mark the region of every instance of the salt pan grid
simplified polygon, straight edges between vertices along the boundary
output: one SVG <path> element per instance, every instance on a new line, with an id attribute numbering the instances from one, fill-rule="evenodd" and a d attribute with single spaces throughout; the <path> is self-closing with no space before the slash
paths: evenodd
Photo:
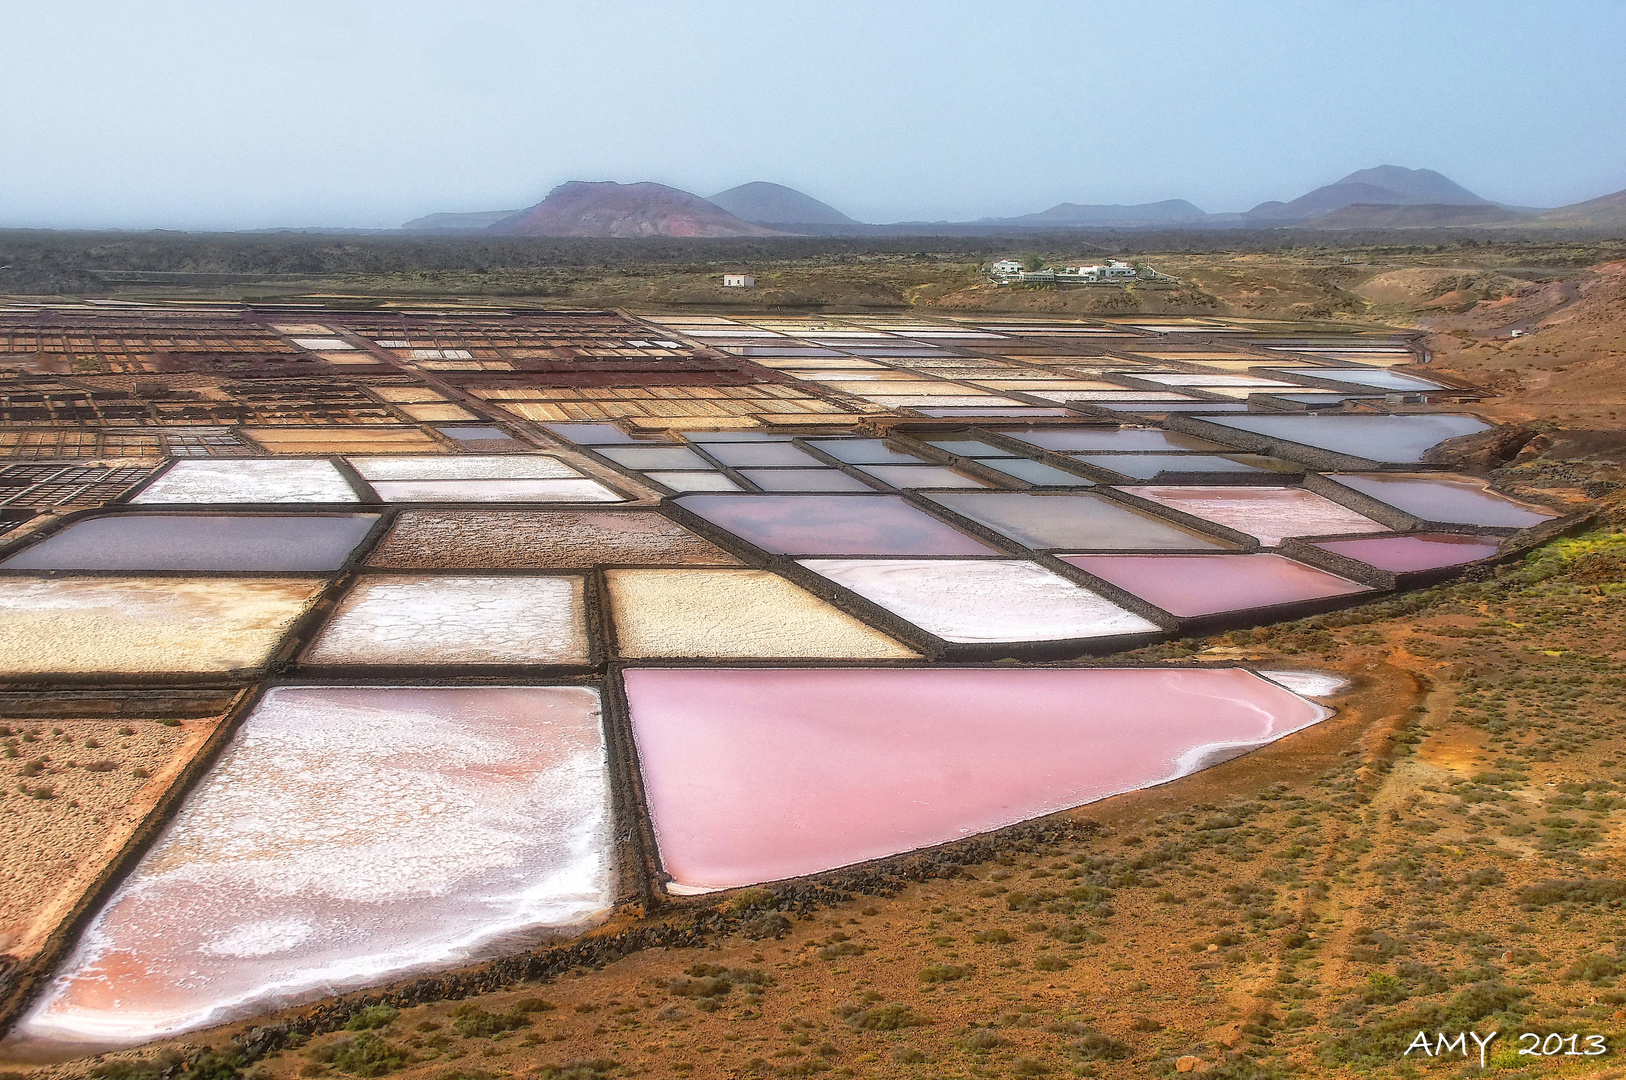
<path id="1" fill-rule="evenodd" d="M 215 360 L 187 360 L 208 415 L 192 404 L 60 386 L 73 405 L 29 430 L 0 413 L 0 457 L 184 456 L 133 501 L 21 548 L 0 574 L 0 674 L 85 680 L 242 682 L 274 660 L 351 685 L 300 689 L 385 757 L 398 747 L 367 733 L 408 719 L 414 777 L 480 795 L 453 800 L 459 814 L 521 773 L 540 751 L 499 749 L 501 779 L 420 769 L 452 731 L 518 713 L 507 706 L 436 711 L 399 694 L 533 692 L 587 695 L 578 687 L 409 690 L 356 684 L 393 669 L 445 681 L 490 665 L 618 678 L 605 659 L 662 665 L 626 675 L 658 852 L 675 879 L 671 892 L 750 883 L 896 853 L 1165 779 L 1323 714 L 1279 687 L 1241 672 L 1124 672 L 1143 685 L 1107 721 L 1075 712 L 1091 704 L 1104 670 L 941 664 L 941 656 L 1075 656 L 1166 633 L 1173 618 L 1279 617 L 1283 606 L 1355 601 L 1372 590 L 1278 555 L 1244 553 L 1148 494 L 1225 493 L 1223 488 L 1126 487 L 1123 499 L 1102 480 L 1258 463 L 1245 424 L 1283 429 L 1335 452 L 1396 446 L 1414 454 L 1481 421 L 1440 415 L 1299 417 L 1254 404 L 1232 433 L 1198 422 L 1209 439 L 1153 427 L 1116 428 L 1107 409 L 1149 425 L 1155 415 L 1249 410 L 1203 394 L 1282 389 L 1277 383 L 1348 379 L 1382 410 L 1381 394 L 1419 387 L 1382 367 L 1408 358 L 1336 353 L 1337 339 L 1320 339 L 1339 367 L 1183 349 L 1139 330 L 1035 320 L 990 323 L 1022 341 L 968 329 L 965 321 L 793 316 L 743 326 L 717 316 L 672 320 L 672 337 L 608 313 L 505 316 L 476 330 L 473 316 L 323 315 L 324 321 L 245 334 L 233 349 L 253 378 L 223 380 Z M 383 946 L 407 964 L 300 981 L 330 962 L 318 936 L 292 943 L 281 926 L 253 926 L 233 897 L 242 879 L 209 871 L 178 910 L 182 923 L 201 911 L 216 880 L 232 928 L 179 926 L 124 915 L 138 910 L 122 890 L 97 922 L 170 962 L 209 970 L 205 991 L 183 979 L 113 1021 L 178 1026 L 472 957 L 514 925 L 485 899 L 465 901 L 442 931 Z M 1366 493 L 1405 510 L 1408 481 L 1470 534 L 1372 535 L 1315 541 L 1364 582 L 1496 556 L 1500 537 L 1523 524 L 1488 523 L 1524 509 L 1459 478 L 1381 474 Z M 671 831 L 682 807 L 652 777 L 703 785 L 714 740 L 769 760 L 736 830 Z M 600 838 L 569 845 L 567 912 L 525 924 L 578 932 L 612 903 L 607 796 L 589 796 Z M 443 501 L 626 501 L 605 461 L 672 494 L 637 507 L 435 506 Z M 1232 528 L 1328 537 L 1301 505 Z M 77 1023 L 103 1024 L 100 999 L 127 990 L 80 981 L 64 1000 Z M 820 761 L 823 715 L 797 720 L 795 708 L 830 707 L 850 713 Z M 417 802 L 390 808 L 407 833 L 437 824 Z M 71 505 L 98 505 L 145 478 L 149 465 Z M 1303 694 L 1334 693 L 1317 672 L 1275 673 Z M 694 330 L 725 330 L 726 353 L 676 341 Z M 1198 320 L 1145 322 L 1159 332 L 1238 330 Z M 1136 389 L 1146 375 L 1191 385 L 1189 394 Z M 750 694 L 718 663 L 797 665 L 743 671 Z M 991 780 L 966 780 L 997 739 Z M 463 394 L 455 400 L 414 373 L 422 365 Z M 349 345 L 356 333 L 392 350 L 393 361 Z M 1082 356 L 1079 341 L 1149 357 Z M 595 710 L 591 734 L 602 789 L 605 754 Z M 850 491 L 776 494 L 772 489 L 839 484 Z M 931 491 L 945 483 L 1042 490 Z M 177 424 L 160 435 L 100 424 Z M 367 572 L 333 580 L 359 550 Z M 519 821 L 527 842 L 557 838 Z"/>

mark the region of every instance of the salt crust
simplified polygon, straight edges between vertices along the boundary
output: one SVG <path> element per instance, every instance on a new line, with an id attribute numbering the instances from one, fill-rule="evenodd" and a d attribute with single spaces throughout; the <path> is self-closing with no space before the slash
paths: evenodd
<path id="1" fill-rule="evenodd" d="M 1022 561 L 978 560 L 909 560 L 807 559 L 800 563 L 944 640 L 959 643 L 985 643 L 1058 640 L 1159 632 L 1160 626 L 1038 565 Z"/>
<path id="2" fill-rule="evenodd" d="M 623 497 L 591 479 L 571 479 L 410 480 L 390 481 L 373 481 L 372 485 L 381 499 L 391 502 L 624 502 Z"/>
<path id="3" fill-rule="evenodd" d="M 918 654 L 779 576 L 763 570 L 683 570 L 611 570 L 606 573 L 621 654 L 630 657 L 738 657 L 913 658 Z"/>
<path id="4" fill-rule="evenodd" d="M 358 581 L 303 659 L 312 664 L 432 665 L 437 664 L 586 664 L 589 651 L 583 599 L 584 583 L 581 577 L 437 576 L 416 577 L 368 576 Z"/>
<path id="5" fill-rule="evenodd" d="M 422 970 L 465 962 L 501 936 L 543 928 L 578 929 L 599 919 L 613 902 L 610 798 L 597 692 L 575 687 L 383 688 L 272 688 L 160 839 L 89 925 L 66 965 L 18 1027 L 25 1038 L 131 1044 Z"/>
<path id="6" fill-rule="evenodd" d="M 130 501 L 141 504 L 218 503 L 352 503 L 360 500 L 338 469 L 326 460 L 257 459 L 206 460 L 180 460 Z"/>
<path id="7" fill-rule="evenodd" d="M 1274 547 L 1287 537 L 1389 532 L 1387 527 L 1316 493 L 1300 488 L 1234 487 L 1125 487 L 1124 491 L 1256 537 L 1262 546 Z"/>
<path id="8" fill-rule="evenodd" d="M 352 459 L 351 464 L 359 474 L 370 481 L 421 480 L 528 479 L 575 478 L 583 474 L 554 457 L 536 454 L 514 454 L 510 455 L 476 455 L 408 457 L 373 457 Z"/>
<path id="9" fill-rule="evenodd" d="M 264 663 L 325 583 L 321 579 L 186 578 L 164 577 L 118 578 L 77 577 L 45 580 L 15 577 L 0 580 L 0 676 L 35 676 L 47 673 L 211 673 L 256 667 Z"/>
<path id="10" fill-rule="evenodd" d="M 1352 685 L 1351 680 L 1337 673 L 1299 670 L 1260 670 L 1256 673 L 1302 696 L 1312 698 L 1336 696 Z"/>

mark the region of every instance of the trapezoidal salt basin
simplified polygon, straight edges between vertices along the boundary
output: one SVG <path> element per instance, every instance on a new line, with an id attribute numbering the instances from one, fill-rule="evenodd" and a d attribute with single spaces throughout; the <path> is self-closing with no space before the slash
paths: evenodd
<path id="1" fill-rule="evenodd" d="M 1265 744 L 1330 717 L 1331 711 L 1243 669 L 1085 668 L 1059 669 L 934 669 L 632 668 L 623 675 L 648 806 L 662 863 L 677 892 L 729 888 L 801 876 L 931 846 L 1175 779 L 1235 753 Z"/>
<path id="2" fill-rule="evenodd" d="M 596 921 L 614 902 L 610 797 L 597 691 L 578 687 L 287 687 L 270 690 L 149 853 L 91 921 L 70 957 L 16 1030 L 23 1039 L 106 1047 L 130 1044 L 476 957 L 500 939 L 522 932 L 579 930 Z"/>

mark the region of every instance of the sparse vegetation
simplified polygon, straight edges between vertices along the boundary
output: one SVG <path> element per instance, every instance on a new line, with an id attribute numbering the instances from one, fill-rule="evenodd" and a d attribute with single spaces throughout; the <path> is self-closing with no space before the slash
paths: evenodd
<path id="1" fill-rule="evenodd" d="M 311 1061 L 354 1076 L 371 1078 L 383 1076 L 402 1067 L 408 1061 L 408 1055 L 403 1049 L 387 1041 L 373 1031 L 361 1031 L 318 1044 L 306 1051 L 306 1056 Z"/>

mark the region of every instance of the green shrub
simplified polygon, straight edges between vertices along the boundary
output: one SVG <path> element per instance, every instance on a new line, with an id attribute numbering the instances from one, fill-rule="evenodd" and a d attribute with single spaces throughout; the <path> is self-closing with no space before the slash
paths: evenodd
<path id="1" fill-rule="evenodd" d="M 551 1011 L 555 1009 L 554 1005 L 546 1000 L 538 997 L 528 997 L 517 1000 L 511 1007 L 510 1012 L 529 1014 Z"/>
<path id="2" fill-rule="evenodd" d="M 242 1067 L 244 1063 L 242 1057 L 229 1051 L 209 1050 L 198 1057 L 192 1064 L 186 1075 L 189 1080 L 239 1080 L 243 1075 Z"/>
<path id="3" fill-rule="evenodd" d="M 942 964 L 933 964 L 921 970 L 918 976 L 920 981 L 928 983 L 943 983 L 958 980 L 973 974 L 973 969 L 965 966 Z"/>
<path id="4" fill-rule="evenodd" d="M 1051 972 L 1065 970 L 1071 967 L 1070 962 L 1059 956 L 1047 954 L 1042 954 L 1033 961 L 1034 970 Z"/>
<path id="5" fill-rule="evenodd" d="M 1626 965 L 1616 958 L 1600 954 L 1591 954 L 1566 969 L 1561 977 L 1566 981 L 1584 980 L 1594 985 L 1609 985 L 1616 976 L 1626 972 Z"/>
<path id="6" fill-rule="evenodd" d="M 1610 879 L 1581 879 L 1567 881 L 1547 880 L 1521 889 L 1515 899 L 1526 910 L 1562 902 L 1585 903 L 1590 904 L 1609 903 L 1626 899 L 1626 881 Z"/>
<path id="7" fill-rule="evenodd" d="M 1099 944 L 1106 940 L 1103 936 L 1090 928 L 1076 924 L 1068 924 L 1052 928 L 1047 932 L 1050 937 L 1067 944 L 1080 944 L 1084 943 Z"/>
<path id="8" fill-rule="evenodd" d="M 962 1046 L 969 1051 L 981 1053 L 1008 1044 L 1008 1040 L 989 1029 L 981 1028 L 972 1031 L 960 1041 Z"/>
<path id="9" fill-rule="evenodd" d="M 1365 987 L 1361 991 L 1361 1002 L 1371 1005 L 1388 1005 L 1398 1003 L 1410 996 L 1401 982 L 1395 975 L 1385 972 L 1373 972 L 1368 975 Z"/>
<path id="10" fill-rule="evenodd" d="M 850 1025 L 861 1030 L 888 1031 L 911 1027 L 925 1026 L 928 1021 L 914 1013 L 905 1005 L 891 1003 L 857 1011 L 846 1018 Z"/>
<path id="11" fill-rule="evenodd" d="M 464 1002 L 451 1012 L 452 1027 L 458 1034 L 466 1038 L 486 1037 L 527 1026 L 530 1022 L 525 1014 L 513 1011 L 502 1014 L 495 1014 L 472 1002 Z"/>
<path id="12" fill-rule="evenodd" d="M 167 1075 L 178 1073 L 184 1068 L 184 1058 L 175 1050 L 167 1050 L 152 1059 L 118 1060 L 101 1063 L 90 1070 L 89 1075 L 100 1080 L 160 1080 Z"/>
<path id="13" fill-rule="evenodd" d="M 1362 1026 L 1332 1039 L 1322 1046 L 1322 1056 L 1330 1061 L 1365 1066 L 1389 1065 L 1401 1057 L 1407 1043 L 1418 1030 L 1467 1030 L 1483 1019 L 1505 1013 L 1516 1014 L 1521 1000 L 1531 994 L 1529 990 L 1512 987 L 1493 979 L 1463 987 L 1449 1002 L 1431 1004 Z"/>
<path id="14" fill-rule="evenodd" d="M 399 1010 L 386 1005 L 367 1006 L 351 1017 L 345 1026 L 345 1030 L 352 1031 L 374 1030 L 385 1027 L 399 1017 Z"/>
<path id="15" fill-rule="evenodd" d="M 719 965 L 703 963 L 691 966 L 686 972 L 687 977 L 654 980 L 655 984 L 674 996 L 696 998 L 718 998 L 726 995 L 737 986 L 755 992 L 773 983 L 773 979 L 758 969 L 732 969 Z"/>
<path id="16" fill-rule="evenodd" d="M 601 1080 L 610 1071 L 617 1068 L 617 1063 L 611 1059 L 574 1059 L 558 1064 L 545 1064 L 532 1074 L 534 1080 Z"/>
<path id="17" fill-rule="evenodd" d="M 1122 1060 L 1130 1055 L 1131 1049 L 1125 1044 L 1093 1029 L 1085 1029 L 1081 1036 L 1067 1044 L 1068 1051 L 1073 1055 L 1084 1060 Z"/>
<path id="18" fill-rule="evenodd" d="M 307 1055 L 313 1060 L 359 1077 L 380 1077 L 401 1067 L 408 1061 L 406 1053 L 370 1031 L 362 1031 L 352 1035 L 347 1035 L 312 1049 Z"/>
<path id="19" fill-rule="evenodd" d="M 728 902 L 728 910 L 735 914 L 745 914 L 749 912 L 777 909 L 781 899 L 779 895 L 765 888 L 754 887 L 740 890 L 732 896 Z"/>

